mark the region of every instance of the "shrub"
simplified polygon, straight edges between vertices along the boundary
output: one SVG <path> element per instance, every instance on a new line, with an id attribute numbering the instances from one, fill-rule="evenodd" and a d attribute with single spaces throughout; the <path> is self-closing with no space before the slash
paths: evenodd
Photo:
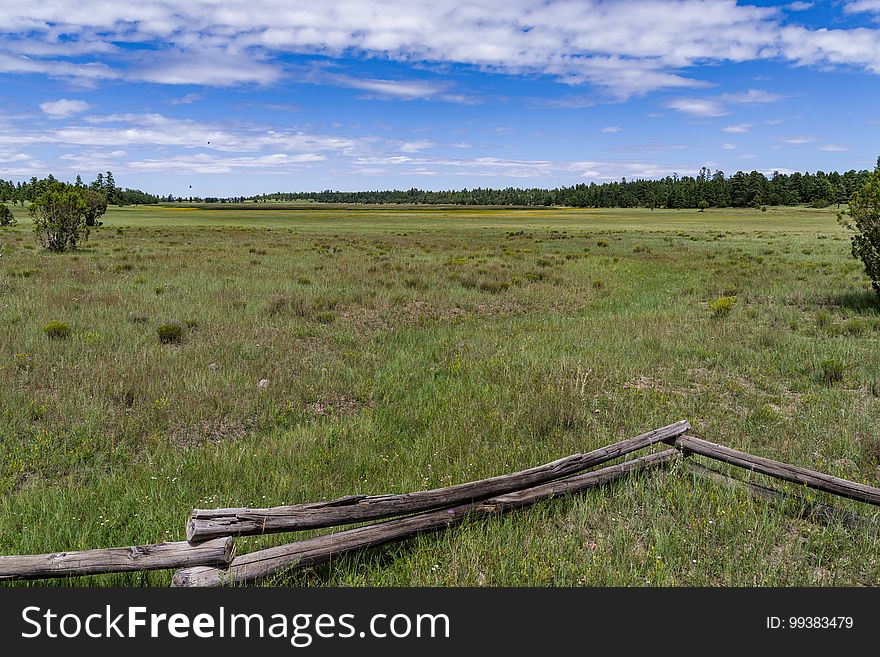
<path id="1" fill-rule="evenodd" d="M 87 239 L 89 231 L 86 221 L 88 205 L 75 188 L 56 181 L 30 205 L 29 212 L 33 220 L 33 230 L 39 244 L 51 252 L 62 252 L 70 248 L 75 248 L 79 242 Z"/>
<path id="2" fill-rule="evenodd" d="M 825 327 L 831 324 L 832 320 L 832 314 L 826 310 L 821 310 L 816 313 L 816 325 L 820 327 Z"/>
<path id="3" fill-rule="evenodd" d="M 709 203 L 705 200 L 702 200 L 698 203 L 697 208 L 698 206 L 700 212 L 703 212 L 710 207 Z"/>
<path id="4" fill-rule="evenodd" d="M 838 213 L 838 220 L 844 226 L 854 232 L 851 238 L 851 251 L 853 256 L 861 260 L 876 292 L 880 296 L 880 167 L 877 167 L 862 188 L 854 193 L 850 199 L 848 210 Z"/>
<path id="5" fill-rule="evenodd" d="M 70 335 L 71 331 L 70 327 L 66 323 L 54 320 L 43 326 L 43 331 L 46 336 L 51 339 L 62 339 L 66 338 Z"/>
<path id="6" fill-rule="evenodd" d="M 715 317 L 723 317 L 729 314 L 732 310 L 736 303 L 736 296 L 722 296 L 709 303 L 709 307 Z"/>
<path id="7" fill-rule="evenodd" d="M 830 384 L 842 381 L 847 368 L 846 364 L 838 358 L 830 357 L 822 360 L 819 365 L 819 374 L 822 381 Z"/>
<path id="8" fill-rule="evenodd" d="M 870 327 L 866 320 L 859 318 L 851 318 L 844 324 L 843 331 L 849 335 L 857 335 L 866 332 Z"/>
<path id="9" fill-rule="evenodd" d="M 182 342 L 184 334 L 184 325 L 179 322 L 168 322 L 157 327 L 157 332 L 160 342 L 164 344 L 174 344 Z"/>
<path id="10" fill-rule="evenodd" d="M 478 285 L 479 290 L 493 294 L 497 294 L 505 291 L 509 289 L 510 285 L 509 281 L 485 278 L 484 278 L 479 280 Z"/>
<path id="11" fill-rule="evenodd" d="M 817 198 L 812 201 L 811 206 L 818 209 L 827 207 L 831 204 L 827 199 L 821 198 Z"/>
<path id="12" fill-rule="evenodd" d="M 85 220 L 87 226 L 99 226 L 102 222 L 98 222 L 98 218 L 106 212 L 108 204 L 106 196 L 101 193 L 91 189 L 83 188 L 77 190 L 86 204 Z"/>
<path id="13" fill-rule="evenodd" d="M 16 220 L 8 206 L 0 202 L 0 226 L 10 226 L 15 224 Z"/>

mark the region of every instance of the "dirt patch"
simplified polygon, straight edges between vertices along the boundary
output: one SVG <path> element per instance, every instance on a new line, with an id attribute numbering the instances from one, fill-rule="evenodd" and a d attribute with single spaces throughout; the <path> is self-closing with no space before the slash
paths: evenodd
<path id="1" fill-rule="evenodd" d="M 365 406 L 362 402 L 352 396 L 344 395 L 340 395 L 320 400 L 319 400 L 307 406 L 307 411 L 317 416 L 344 415 L 355 415 L 358 411 Z"/>
<path id="2" fill-rule="evenodd" d="M 244 422 L 224 417 L 223 418 L 204 420 L 194 425 L 176 427 L 169 434 L 170 440 L 179 447 L 191 447 L 209 443 L 217 444 L 223 442 L 238 440 L 244 437 L 251 427 L 252 423 L 248 421 Z"/>

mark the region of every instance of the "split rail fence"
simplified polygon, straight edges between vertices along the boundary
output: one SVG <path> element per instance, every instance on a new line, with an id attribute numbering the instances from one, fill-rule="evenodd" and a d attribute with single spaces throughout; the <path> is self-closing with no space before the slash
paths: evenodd
<path id="1" fill-rule="evenodd" d="M 682 421 L 585 453 L 573 455 L 526 470 L 442 488 L 394 495 L 352 495 L 329 501 L 268 508 L 193 509 L 186 527 L 186 541 L 39 555 L 0 556 L 0 580 L 49 578 L 159 569 L 176 569 L 171 585 L 194 587 L 238 585 L 326 562 L 345 554 L 445 529 L 466 521 L 501 514 L 555 497 L 581 492 L 641 471 L 657 468 L 683 457 L 695 454 L 768 476 L 854 500 L 880 506 L 880 489 L 725 447 L 687 434 L 691 424 Z M 693 475 L 728 485 L 770 502 L 794 501 L 802 518 L 825 522 L 840 522 L 852 528 L 862 528 L 870 521 L 855 513 L 733 477 L 688 459 L 688 466 Z M 351 525 L 361 526 L 240 555 L 234 556 L 234 537 Z M 589 469 L 662 442 L 672 447 L 593 470 Z"/>

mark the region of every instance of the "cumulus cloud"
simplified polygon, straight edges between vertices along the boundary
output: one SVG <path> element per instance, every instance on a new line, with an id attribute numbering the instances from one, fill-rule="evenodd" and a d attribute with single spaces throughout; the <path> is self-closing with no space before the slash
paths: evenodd
<path id="1" fill-rule="evenodd" d="M 687 98 L 683 98 L 670 101 L 664 106 L 689 115 L 700 117 L 718 117 L 727 115 L 730 113 L 724 105 L 717 100 L 711 99 Z"/>
<path id="2" fill-rule="evenodd" d="M 799 145 L 811 143 L 818 141 L 817 137 L 813 135 L 801 135 L 789 137 L 779 139 L 784 143 L 795 145 Z"/>
<path id="3" fill-rule="evenodd" d="M 782 59 L 798 64 L 849 65 L 880 73 L 876 55 L 880 41 L 877 29 L 814 29 L 791 23 L 778 8 L 741 4 L 733 0 L 551 0 L 465 1 L 379 0 L 367 3 L 350 0 L 324 0 L 319 4 L 293 4 L 279 0 L 192 0 L 186 4 L 165 0 L 144 0 L 132 5 L 71 0 L 45 0 L 37 5 L 11 0 L 0 0 L 0 72 L 37 73 L 92 82 L 108 79 L 219 86 L 274 83 L 285 75 L 284 55 L 294 54 L 332 58 L 362 55 L 408 63 L 423 62 L 459 65 L 509 74 L 544 74 L 567 84 L 593 84 L 620 98 L 664 88 L 693 88 L 706 84 L 688 70 L 704 64 Z M 426 91 L 379 79 L 364 81 L 365 90 L 397 97 L 420 97 Z M 844 6 L 851 13 L 876 11 L 878 0 L 856 0 Z M 807 2 L 789 4 L 789 10 L 805 9 Z"/>
<path id="4" fill-rule="evenodd" d="M 724 132 L 741 134 L 742 133 L 746 133 L 750 131 L 752 124 L 746 123 L 741 123 L 739 124 L 734 124 L 726 126 L 722 129 Z"/>
<path id="5" fill-rule="evenodd" d="M 729 105 L 751 105 L 777 102 L 783 99 L 782 95 L 756 89 L 750 89 L 744 92 L 726 93 L 714 97 L 694 98 L 680 98 L 668 102 L 665 107 L 690 115 L 702 117 L 718 117 L 730 114 Z"/>
<path id="6" fill-rule="evenodd" d="M 45 102 L 40 104 L 40 109 L 48 116 L 55 119 L 68 117 L 74 114 L 80 113 L 90 109 L 91 105 L 86 102 L 81 100 L 59 99 L 60 100 Z"/>
<path id="7" fill-rule="evenodd" d="M 860 13 L 864 12 L 871 13 L 880 13 L 880 0 L 850 0 L 844 7 L 844 11 L 848 13 Z"/>

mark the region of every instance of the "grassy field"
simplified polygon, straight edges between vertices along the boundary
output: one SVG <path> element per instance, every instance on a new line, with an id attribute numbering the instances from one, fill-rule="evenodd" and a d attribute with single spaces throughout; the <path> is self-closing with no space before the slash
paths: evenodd
<path id="1" fill-rule="evenodd" d="M 405 492 L 499 474 L 589 449 L 684 418 L 706 439 L 878 486 L 880 481 L 880 311 L 833 211 L 798 208 L 757 211 L 373 209 L 218 209 L 112 208 L 81 250 L 57 256 L 37 250 L 24 211 L 15 209 L 20 225 L 0 231 L 0 554 L 35 553 L 184 539 L 184 522 L 191 507 L 291 504 L 357 493 Z M 697 478 L 680 465 L 498 518 L 343 559 L 269 583 L 296 585 L 880 585 L 878 524 L 858 532 L 799 520 L 795 513 Z M 64 584 L 167 585 L 171 572 L 74 579 Z M 180 344 L 161 344 L 156 328 L 169 321 L 185 326 Z M 239 540 L 238 552 L 291 540 L 289 535 Z M 42 328 L 53 319 L 69 324 L 70 336 L 50 339 Z M 737 297 L 729 314 L 713 312 L 711 303 L 724 295 Z"/>

